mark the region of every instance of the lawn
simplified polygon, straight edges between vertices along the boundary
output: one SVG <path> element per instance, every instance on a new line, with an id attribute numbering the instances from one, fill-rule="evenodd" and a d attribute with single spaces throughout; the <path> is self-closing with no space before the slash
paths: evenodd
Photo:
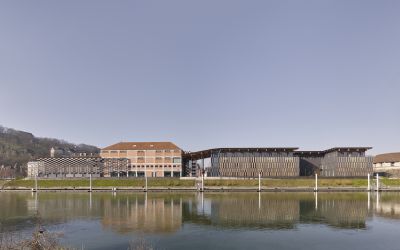
<path id="1" fill-rule="evenodd" d="M 382 177 L 381 182 L 384 186 L 391 187 L 396 186 L 400 186 L 400 179 L 393 179 L 383 178 Z"/>
<path id="2" fill-rule="evenodd" d="M 92 181 L 92 185 L 95 189 L 95 187 L 141 187 L 145 185 L 145 179 L 95 179 Z M 87 187 L 90 185 L 88 179 L 74 179 L 68 180 L 64 179 L 58 180 L 52 179 L 54 180 L 38 180 L 38 187 L 43 188 L 53 188 L 60 187 L 58 188 L 73 187 Z M 194 185 L 194 180 L 182 180 L 169 178 L 161 179 L 154 179 L 148 178 L 148 186 L 151 187 L 174 187 L 172 186 L 193 187 Z M 12 180 L 4 186 L 9 187 L 21 187 L 32 188 L 36 185 L 34 180 Z"/>
<path id="3" fill-rule="evenodd" d="M 315 187 L 315 180 L 311 178 L 309 179 L 302 179 L 263 179 L 261 185 L 264 187 Z M 318 187 L 362 187 L 367 186 L 367 180 L 361 179 L 318 179 Z M 258 180 L 205 180 L 205 186 L 230 186 L 228 187 L 235 186 L 258 186 Z"/>
<path id="4" fill-rule="evenodd" d="M 312 178 L 299 178 L 295 179 L 262 179 L 262 187 L 272 188 L 276 187 L 278 188 L 305 187 L 310 188 L 315 186 L 315 180 Z M 318 187 L 367 187 L 367 178 L 353 178 L 331 178 L 327 179 L 321 178 L 318 181 Z M 93 187 L 143 187 L 145 184 L 145 179 L 140 178 L 138 179 L 95 179 L 91 182 Z M 55 188 L 78 187 L 89 187 L 89 179 L 54 179 L 52 180 L 38 180 L 38 187 L 43 188 Z M 203 184 L 207 187 L 254 187 L 258 186 L 258 179 L 241 179 L 237 180 L 219 179 L 206 179 Z M 148 178 L 148 187 L 195 187 L 195 180 L 183 180 L 175 178 Z M 6 183 L 0 181 L 0 188 L 3 183 L 5 187 L 18 187 L 33 188 L 35 184 L 34 180 L 13 180 Z M 384 186 L 389 187 L 400 187 L 400 179 L 392 179 L 382 178 L 380 183 Z M 371 180 L 371 185 L 374 185 L 373 180 Z"/>
<path id="5" fill-rule="evenodd" d="M 2 186 L 8 181 L 4 180 L 0 180 L 0 188 L 2 188 Z"/>

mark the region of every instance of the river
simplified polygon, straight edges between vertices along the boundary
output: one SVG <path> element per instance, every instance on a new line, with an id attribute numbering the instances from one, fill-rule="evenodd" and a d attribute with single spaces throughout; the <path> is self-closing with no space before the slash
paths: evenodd
<path id="1" fill-rule="evenodd" d="M 244 192 L 240 193 L 160 193 L 96 192 L 92 193 L 84 192 L 0 192 L 0 233 L 17 235 L 21 237 L 29 236 L 39 223 L 46 231 L 59 232 L 61 244 L 81 249 L 127 249 L 138 242 L 144 242 L 156 249 L 312 249 L 386 249 L 400 249 L 400 193 L 298 193 L 281 192 L 271 193 Z"/>

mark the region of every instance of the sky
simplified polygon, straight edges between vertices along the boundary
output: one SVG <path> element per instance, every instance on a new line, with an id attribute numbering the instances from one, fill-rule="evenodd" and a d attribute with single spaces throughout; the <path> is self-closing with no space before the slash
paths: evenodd
<path id="1" fill-rule="evenodd" d="M 86 0 L 52 1 L 9 0 L 0 2 L 0 125 L 30 132 L 37 136 L 58 138 L 77 143 L 84 143 L 103 147 L 122 141 L 172 141 L 185 150 L 193 151 L 217 147 L 299 147 L 304 150 L 321 150 L 338 146 L 372 146 L 371 154 L 400 151 L 400 1 L 338 0 L 293 1 L 277 0 L 220 0 L 118 1 Z"/>

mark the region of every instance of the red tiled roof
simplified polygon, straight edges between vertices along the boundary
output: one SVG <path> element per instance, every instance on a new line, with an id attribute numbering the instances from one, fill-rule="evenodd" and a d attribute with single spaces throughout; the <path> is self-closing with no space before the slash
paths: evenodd
<path id="1" fill-rule="evenodd" d="M 120 142 L 115 144 L 114 144 L 104 148 L 101 150 L 182 150 L 172 142 Z"/>
<path id="2" fill-rule="evenodd" d="M 393 153 L 389 153 L 377 155 L 374 158 L 373 162 L 376 163 L 383 163 L 396 162 L 400 162 L 400 152 L 397 152 Z"/>

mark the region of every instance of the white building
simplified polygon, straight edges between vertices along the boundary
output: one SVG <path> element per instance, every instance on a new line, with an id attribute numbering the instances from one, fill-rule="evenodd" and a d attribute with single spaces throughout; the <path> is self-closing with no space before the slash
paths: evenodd
<path id="1" fill-rule="evenodd" d="M 395 152 L 397 153 L 389 153 L 377 155 L 374 158 L 373 166 L 375 174 L 376 173 L 378 173 L 389 176 L 400 176 L 400 152 Z"/>

